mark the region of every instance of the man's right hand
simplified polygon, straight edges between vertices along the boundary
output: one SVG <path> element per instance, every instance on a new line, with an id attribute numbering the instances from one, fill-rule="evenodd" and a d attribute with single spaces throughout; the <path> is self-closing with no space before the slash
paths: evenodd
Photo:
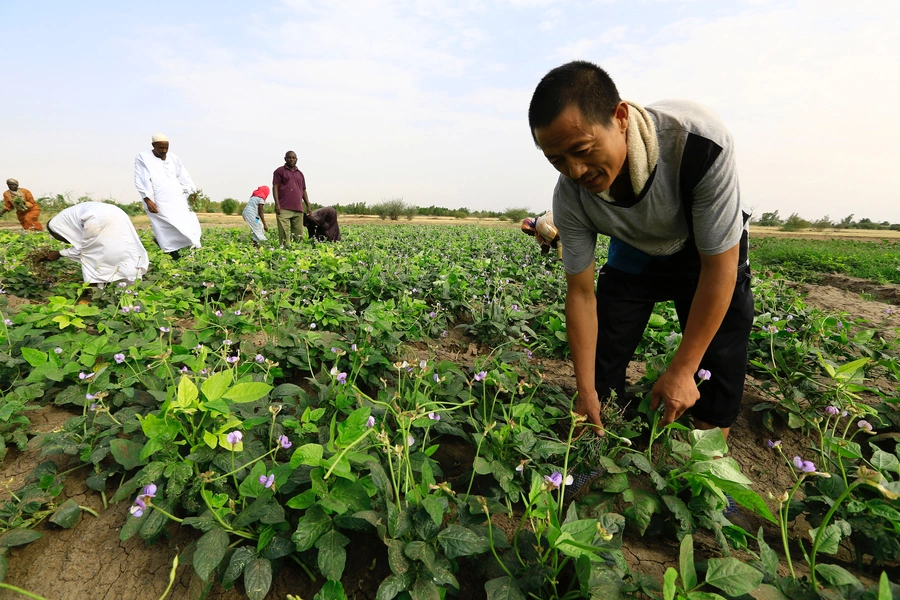
<path id="1" fill-rule="evenodd" d="M 278 203 L 276 202 L 274 205 L 274 211 L 276 215 L 280 215 L 281 209 Z"/>
<path id="2" fill-rule="evenodd" d="M 146 205 L 149 212 L 154 214 L 158 214 L 158 209 L 154 201 L 149 199 L 150 198 L 145 198 L 144 201 Z"/>
<path id="3" fill-rule="evenodd" d="M 587 416 L 587 423 L 584 427 L 590 427 L 597 435 L 604 436 L 603 427 L 600 415 L 601 407 L 598 395 L 595 389 L 586 394 L 579 393 L 575 401 L 574 412 L 577 414 Z M 578 438 L 584 433 L 584 428 L 580 431 L 575 433 Z"/>

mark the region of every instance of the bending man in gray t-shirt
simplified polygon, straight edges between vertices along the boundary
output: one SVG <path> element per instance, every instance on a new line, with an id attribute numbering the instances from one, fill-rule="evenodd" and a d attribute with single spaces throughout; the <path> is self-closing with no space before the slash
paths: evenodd
<path id="1" fill-rule="evenodd" d="M 738 416 L 747 362 L 747 341 L 754 316 L 747 253 L 747 212 L 742 210 L 732 138 L 720 119 L 708 109 L 686 101 L 667 101 L 644 107 L 622 100 L 607 73 L 594 64 L 578 61 L 551 70 L 536 87 L 529 110 L 529 122 L 535 142 L 561 175 L 553 195 L 553 220 L 560 233 L 567 279 L 566 313 L 568 337 L 574 364 L 578 394 L 575 410 L 601 428 L 601 398 L 624 394 L 625 371 L 646 326 L 655 302 L 674 300 L 684 334 L 667 371 L 657 380 L 652 393 L 653 408 L 665 404 L 664 424 L 672 422 L 691 407 L 696 428 L 722 427 L 725 436 Z M 610 235 L 609 255 L 594 287 L 594 256 L 597 234 Z M 700 369 L 712 375 L 699 390 L 695 377 Z"/>

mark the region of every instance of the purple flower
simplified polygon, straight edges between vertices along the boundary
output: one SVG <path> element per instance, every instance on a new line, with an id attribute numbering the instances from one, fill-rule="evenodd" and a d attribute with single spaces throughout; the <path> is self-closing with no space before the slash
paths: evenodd
<path id="1" fill-rule="evenodd" d="M 769 326 L 765 328 L 768 333 L 773 334 L 777 334 L 779 330 L 778 329 L 775 325 L 769 325 Z"/>
<path id="2" fill-rule="evenodd" d="M 114 355 L 114 359 L 117 364 L 122 364 L 125 360 L 125 355 L 122 353 L 118 353 Z"/>
<path id="3" fill-rule="evenodd" d="M 514 311 L 519 311 L 519 308 L 517 304 L 512 304 L 511 309 Z"/>
<path id="4" fill-rule="evenodd" d="M 550 476 L 544 476 L 544 481 L 548 486 L 550 490 L 554 490 L 559 488 L 563 484 L 563 479 L 562 474 L 558 471 L 554 471 Z"/>
<path id="5" fill-rule="evenodd" d="M 703 381 L 707 381 L 711 379 L 711 372 L 705 369 L 699 369 L 697 373 L 697 377 L 701 380 Z"/>
<path id="6" fill-rule="evenodd" d="M 88 393 L 85 395 L 86 400 L 93 400 L 95 399 L 95 395 Z"/>
<path id="7" fill-rule="evenodd" d="M 136 305 L 132 307 L 132 310 L 136 313 L 140 313 L 142 309 L 141 310 L 141 306 Z"/>
<path id="8" fill-rule="evenodd" d="M 130 312 L 131 311 L 131 307 L 127 306 L 123 306 L 120 311 L 124 314 L 126 314 Z"/>
<path id="9" fill-rule="evenodd" d="M 274 474 L 270 474 L 268 477 L 265 475 L 259 475 L 259 483 L 266 488 L 271 488 L 274 483 Z"/>
<path id="10" fill-rule="evenodd" d="M 773 449 L 780 446 L 781 444 L 781 440 L 777 440 L 773 441 L 774 440 L 768 440 L 766 444 L 769 449 Z"/>
<path id="11" fill-rule="evenodd" d="M 119 288 L 123 288 L 127 286 L 126 282 L 122 281 L 123 282 L 119 282 L 118 285 Z"/>
<path id="12" fill-rule="evenodd" d="M 202 368 L 200 372 L 201 375 L 206 375 L 208 370 L 207 368 Z"/>
<path id="13" fill-rule="evenodd" d="M 261 354 L 257 354 L 254 360 L 256 360 L 254 361 L 262 365 L 265 361 L 265 357 L 262 355 Z"/>
<path id="14" fill-rule="evenodd" d="M 434 373 L 433 375 L 433 379 L 435 383 L 438 383 L 439 381 L 439 377 L 437 373 Z"/>
<path id="15" fill-rule="evenodd" d="M 794 456 L 792 460 L 793 465 L 799 470 L 805 473 L 812 473 L 816 471 L 815 465 L 810 461 L 806 461 L 802 460 L 799 456 Z"/>
<path id="16" fill-rule="evenodd" d="M 233 364 L 239 361 L 239 356 L 235 355 L 236 356 L 229 356 L 225 359 L 229 364 Z"/>
<path id="17" fill-rule="evenodd" d="M 873 426 L 867 421 L 865 420 L 861 420 L 857 422 L 857 427 L 865 431 L 871 432 L 873 430 Z"/>
<path id="18" fill-rule="evenodd" d="M 222 311 L 220 310 L 216 310 L 214 314 L 215 314 L 216 317 L 222 317 L 223 315 Z"/>
<path id="19" fill-rule="evenodd" d="M 89 406 L 89 410 L 93 412 L 97 410 L 98 409 L 100 405 L 96 404 L 97 403 L 93 403 Z"/>
<path id="20" fill-rule="evenodd" d="M 147 507 L 145 503 L 139 495 L 135 500 L 133 505 L 129 510 L 130 514 L 137 518 L 143 517 L 142 516 Z"/>
<path id="21" fill-rule="evenodd" d="M 441 418 L 440 414 L 437 414 L 433 412 L 429 412 L 431 413 L 428 413 L 428 418 L 435 421 L 439 421 Z"/>
<path id="22" fill-rule="evenodd" d="M 170 328 L 165 326 L 163 326 L 159 328 L 162 333 L 166 333 L 170 332 Z"/>
<path id="23" fill-rule="evenodd" d="M 58 355 L 62 353 L 63 351 L 64 350 L 60 347 L 56 347 L 55 349 L 54 347 L 54 353 L 56 353 Z"/>
<path id="24" fill-rule="evenodd" d="M 444 330 L 441 335 L 442 338 L 446 338 L 448 335 L 448 331 L 446 330 Z"/>
<path id="25" fill-rule="evenodd" d="M 80 380 L 84 380 L 94 376 L 96 374 L 92 372 L 90 373 L 79 372 L 79 378 Z"/>
<path id="26" fill-rule="evenodd" d="M 827 415 L 832 416 L 836 415 L 840 412 L 838 408 L 834 406 L 830 406 L 826 407 L 825 412 Z"/>
<path id="27" fill-rule="evenodd" d="M 433 319 L 436 318 L 437 315 L 435 311 L 430 311 L 432 312 L 428 313 L 428 316 Z"/>
<path id="28" fill-rule="evenodd" d="M 336 378 L 338 383 L 342 385 L 346 384 L 347 374 L 346 372 L 342 372 L 338 374 L 337 374 Z"/>
<path id="29" fill-rule="evenodd" d="M 487 374 L 485 370 L 475 374 L 474 376 L 474 380 L 477 381 L 483 381 L 486 377 Z"/>
<path id="30" fill-rule="evenodd" d="M 525 352 L 527 359 L 531 360 L 533 358 L 533 354 L 531 350 L 529 349 L 525 349 Z"/>
<path id="31" fill-rule="evenodd" d="M 143 496 L 148 497 L 155 497 L 158 488 L 155 484 L 151 483 L 143 488 Z"/>
<path id="32" fill-rule="evenodd" d="M 337 354 L 337 348 L 335 347 L 331 347 L 330 350 L 331 353 L 333 354 Z"/>
<path id="33" fill-rule="evenodd" d="M 226 339 L 223 341 L 223 345 L 227 345 L 225 346 L 232 345 L 232 343 L 233 343 L 231 339 Z"/>
<path id="34" fill-rule="evenodd" d="M 310 325 L 310 329 L 316 329 L 316 323 L 311 323 Z"/>
<path id="35" fill-rule="evenodd" d="M 842 322 L 843 321 L 838 321 L 836 325 L 837 330 L 838 329 L 842 329 L 844 326 Z"/>
<path id="36" fill-rule="evenodd" d="M 190 373 L 190 369 L 186 366 L 183 366 L 180 370 L 181 373 L 185 374 Z"/>
<path id="37" fill-rule="evenodd" d="M 241 310 L 235 310 L 234 313 L 236 316 L 240 316 L 241 314 Z"/>
<path id="38" fill-rule="evenodd" d="M 280 435 L 277 440 L 282 449 L 287 449 L 292 446 L 292 442 L 290 441 L 286 435 Z"/>
<path id="39" fill-rule="evenodd" d="M 8 319 L 4 319 L 4 321 L 5 325 L 10 326 L 14 325 L 13 324 L 13 323 L 10 319 L 6 318 Z"/>
<path id="40" fill-rule="evenodd" d="M 352 345 L 351 343 L 351 351 L 356 352 L 357 350 L 357 344 L 353 343 Z"/>
<path id="41" fill-rule="evenodd" d="M 231 445 L 234 446 L 241 443 L 243 435 L 240 431 L 236 430 L 228 434 L 226 437 L 227 442 Z"/>
<path id="42" fill-rule="evenodd" d="M 375 423 L 375 419 L 374 416 L 370 415 L 367 420 L 365 425 L 369 428 L 374 427 Z"/>
<path id="43" fill-rule="evenodd" d="M 844 417 L 845 417 L 849 414 L 848 411 L 844 410 L 845 411 L 842 411 L 840 416 L 843 418 Z"/>

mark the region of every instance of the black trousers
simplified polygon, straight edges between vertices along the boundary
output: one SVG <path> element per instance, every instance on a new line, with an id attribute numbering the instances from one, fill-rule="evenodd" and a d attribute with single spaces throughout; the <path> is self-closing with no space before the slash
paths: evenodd
<path id="1" fill-rule="evenodd" d="M 673 300 L 683 332 L 699 279 L 699 263 L 682 264 L 674 261 L 654 264 L 637 276 L 604 264 L 598 276 L 597 295 L 598 333 L 595 372 L 595 386 L 601 400 L 614 390 L 618 398 L 624 398 L 626 369 L 640 341 L 656 302 Z M 711 379 L 699 386 L 700 398 L 691 410 L 694 418 L 714 426 L 730 427 L 739 415 L 748 358 L 748 340 L 754 317 L 754 306 L 749 265 L 739 267 L 733 298 L 722 323 L 701 361 L 700 367 L 711 372 Z"/>

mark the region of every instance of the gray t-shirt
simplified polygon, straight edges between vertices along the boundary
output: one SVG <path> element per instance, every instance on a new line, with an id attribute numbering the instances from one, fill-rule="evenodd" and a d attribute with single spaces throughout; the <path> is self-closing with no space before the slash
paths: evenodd
<path id="1" fill-rule="evenodd" d="M 692 233 L 697 250 L 704 255 L 719 254 L 738 244 L 748 225 L 749 210 L 742 209 L 732 138 L 721 119 L 709 109 L 696 103 L 679 100 L 666 100 L 644 107 L 654 120 L 659 144 L 659 159 L 655 169 L 639 196 L 609 203 L 560 174 L 553 198 L 553 216 L 563 247 L 563 260 L 566 271 L 571 274 L 579 273 L 589 267 L 594 258 L 597 234 L 607 235 L 650 257 L 669 256 L 681 250 Z M 684 206 L 691 206 L 692 232 L 684 212 Z"/>

